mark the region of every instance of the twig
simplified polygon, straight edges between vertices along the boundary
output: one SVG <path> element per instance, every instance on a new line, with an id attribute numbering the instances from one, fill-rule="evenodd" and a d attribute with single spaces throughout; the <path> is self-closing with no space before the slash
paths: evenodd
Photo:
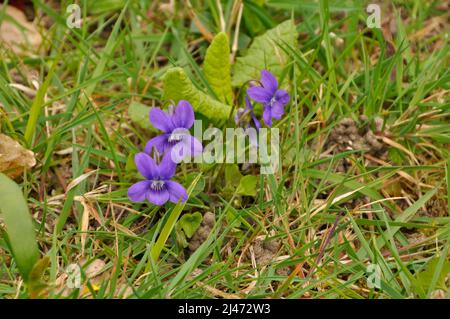
<path id="1" fill-rule="evenodd" d="M 202 23 L 197 16 L 194 11 L 192 5 L 189 0 L 186 0 L 186 5 L 188 9 L 188 14 L 193 21 L 196 26 L 205 39 L 211 42 L 214 36 L 213 35 Z"/>
<path id="2" fill-rule="evenodd" d="M 238 39 L 240 27 L 241 20 L 242 16 L 243 8 L 243 3 L 241 3 L 239 9 L 237 21 L 235 30 L 232 48 L 231 61 L 232 62 L 234 61 L 238 48 Z"/>
<path id="3" fill-rule="evenodd" d="M 314 271 L 321 260 L 322 259 L 326 249 L 330 242 L 334 234 L 337 227 L 337 225 L 339 221 L 342 216 L 342 213 L 339 213 L 337 216 L 335 221 L 324 242 L 321 248 L 318 256 L 316 259 L 315 263 L 309 272 L 307 276 L 307 279 L 311 277 Z"/>

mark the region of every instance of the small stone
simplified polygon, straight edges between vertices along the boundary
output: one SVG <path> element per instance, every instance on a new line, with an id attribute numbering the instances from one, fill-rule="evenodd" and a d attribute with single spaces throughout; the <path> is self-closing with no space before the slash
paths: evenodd
<path id="1" fill-rule="evenodd" d="M 215 215 L 211 212 L 206 212 L 203 216 L 203 218 L 202 222 L 200 226 L 194 234 L 189 242 L 189 246 L 188 247 L 191 252 L 193 252 L 198 249 L 198 248 L 208 237 L 215 224 Z"/>
<path id="2" fill-rule="evenodd" d="M 270 263 L 274 258 L 278 252 L 281 246 L 280 241 L 276 240 L 265 240 L 260 238 L 256 238 L 252 244 L 253 251 L 255 259 L 257 265 L 262 266 Z M 251 258 L 251 255 L 248 256 Z"/>

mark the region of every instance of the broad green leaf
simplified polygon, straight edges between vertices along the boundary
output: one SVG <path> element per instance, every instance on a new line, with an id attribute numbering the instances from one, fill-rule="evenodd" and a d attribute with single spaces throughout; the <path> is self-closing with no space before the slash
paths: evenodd
<path id="1" fill-rule="evenodd" d="M 234 69 L 234 74 L 232 78 L 232 86 L 243 86 L 247 81 L 259 79 L 261 70 L 266 69 L 272 72 L 276 77 L 280 76 L 283 69 L 286 65 L 288 61 L 288 56 L 280 46 L 286 43 L 292 47 L 296 47 L 296 43 L 297 33 L 295 25 L 291 19 L 280 24 L 276 27 L 268 31 L 264 34 L 255 38 L 253 42 L 250 46 L 245 56 L 238 57 Z"/>
<path id="2" fill-rule="evenodd" d="M 226 33 L 222 32 L 215 36 L 206 53 L 203 68 L 205 76 L 212 89 L 222 103 L 231 103 L 233 100 L 231 82 L 231 75 L 230 56 L 229 41 Z"/>
<path id="3" fill-rule="evenodd" d="M 426 293 L 431 283 L 439 261 L 439 257 L 435 257 L 429 261 L 425 267 L 425 269 L 416 275 L 416 287 L 417 292 Z M 445 260 L 442 268 L 438 276 L 438 279 L 435 286 L 436 289 L 442 289 L 447 290 L 445 283 L 445 279 L 450 272 L 450 261 Z"/>
<path id="4" fill-rule="evenodd" d="M 191 196 L 195 196 L 202 192 L 204 189 L 206 184 L 205 179 L 202 175 L 193 189 L 191 195 Z M 198 173 L 194 172 L 187 175 L 184 182 L 185 186 L 191 185 L 193 181 L 197 178 Z"/>
<path id="5" fill-rule="evenodd" d="M 196 88 L 182 68 L 175 67 L 168 70 L 164 76 L 163 82 L 164 84 L 164 100 L 172 100 L 176 103 L 181 100 L 187 100 L 193 107 L 195 111 L 204 115 L 215 122 L 220 122 L 228 119 L 232 108 L 228 105 L 215 100 L 213 98 Z"/>
<path id="6" fill-rule="evenodd" d="M 184 214 L 180 219 L 178 223 L 180 228 L 183 229 L 184 232 L 188 238 L 191 238 L 199 227 L 200 227 L 202 220 L 202 215 L 199 211 L 191 214 Z"/>
<path id="7" fill-rule="evenodd" d="M 137 124 L 141 127 L 148 130 L 156 131 L 150 123 L 149 118 L 149 113 L 151 108 L 139 102 L 134 101 L 130 105 L 128 109 L 128 114 L 131 120 L 132 121 Z"/>
<path id="8" fill-rule="evenodd" d="M 256 176 L 250 175 L 246 175 L 240 179 L 239 185 L 237 191 L 238 194 L 248 196 L 256 196 L 257 191 L 256 190 L 257 183 L 258 179 Z"/>
<path id="9" fill-rule="evenodd" d="M 228 189 L 228 187 L 234 189 L 239 186 L 242 176 L 242 175 L 239 170 L 239 167 L 235 164 L 229 164 L 225 166 L 225 184 Z"/>
<path id="10" fill-rule="evenodd" d="M 240 195 L 251 196 L 256 196 L 257 177 L 252 175 L 247 175 L 243 176 L 240 171 L 238 165 L 234 164 L 229 164 L 225 166 L 225 186 L 224 191 L 231 194 L 235 192 Z"/>
<path id="11" fill-rule="evenodd" d="M 1 187 L 0 194 L 0 217 L 3 221 L 6 227 L 6 232 L 8 240 L 14 259 L 25 282 L 29 281 L 31 271 L 39 258 L 39 251 L 35 235 L 35 232 L 31 216 L 21 190 L 17 184 L 0 172 L 0 183 Z"/>

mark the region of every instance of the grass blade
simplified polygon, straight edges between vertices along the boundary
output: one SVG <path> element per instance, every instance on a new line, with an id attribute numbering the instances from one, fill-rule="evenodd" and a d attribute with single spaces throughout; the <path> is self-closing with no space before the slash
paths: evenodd
<path id="1" fill-rule="evenodd" d="M 186 202 L 180 202 L 175 206 L 170 215 L 167 221 L 163 227 L 157 241 L 153 247 L 152 246 L 151 256 L 154 261 L 158 260 L 159 257 L 164 246 L 178 219 L 185 206 Z M 193 190 L 194 189 L 202 174 L 198 174 L 188 189 L 188 195 L 189 197 Z"/>

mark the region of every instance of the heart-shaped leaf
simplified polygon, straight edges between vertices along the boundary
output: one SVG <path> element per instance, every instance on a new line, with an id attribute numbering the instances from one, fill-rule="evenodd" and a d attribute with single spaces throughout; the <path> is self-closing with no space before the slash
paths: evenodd
<path id="1" fill-rule="evenodd" d="M 225 184 L 228 189 L 228 187 L 234 189 L 239 186 L 240 181 L 242 177 L 242 175 L 239 170 L 239 167 L 235 164 L 229 164 L 225 166 Z"/>
<path id="2" fill-rule="evenodd" d="M 204 189 L 206 184 L 205 179 L 202 175 L 193 189 L 191 196 L 195 196 L 202 192 Z M 196 178 L 198 174 L 194 172 L 187 175 L 185 181 L 184 185 L 191 185 L 192 181 Z"/>
<path id="3" fill-rule="evenodd" d="M 196 212 L 191 214 L 188 213 L 183 215 L 180 219 L 178 223 L 180 228 L 183 229 L 184 232 L 188 238 L 191 238 L 199 227 L 200 227 L 202 220 L 202 215 L 200 212 Z"/>
<path id="4" fill-rule="evenodd" d="M 256 196 L 257 192 L 257 183 L 258 179 L 256 176 L 250 175 L 246 175 L 241 178 L 239 184 L 237 191 L 238 194 L 248 196 Z"/>

